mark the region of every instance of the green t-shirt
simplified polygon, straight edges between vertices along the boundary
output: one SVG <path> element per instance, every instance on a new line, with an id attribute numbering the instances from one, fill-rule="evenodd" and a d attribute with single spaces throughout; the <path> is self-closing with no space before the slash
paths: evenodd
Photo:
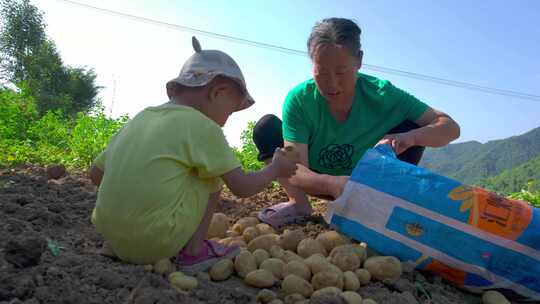
<path id="1" fill-rule="evenodd" d="M 291 90 L 285 100 L 282 113 L 283 123 L 283 136 L 286 141 L 297 143 L 307 144 L 309 152 L 309 167 L 317 172 L 334 175 L 350 175 L 355 166 L 367 149 L 372 147 L 393 128 L 407 119 L 415 121 L 428 109 L 427 105 L 408 93 L 394 86 L 388 81 L 359 73 L 356 85 L 356 92 L 350 114 L 345 122 L 337 122 L 330 112 L 325 99 L 319 92 L 313 79 L 307 80 Z"/>

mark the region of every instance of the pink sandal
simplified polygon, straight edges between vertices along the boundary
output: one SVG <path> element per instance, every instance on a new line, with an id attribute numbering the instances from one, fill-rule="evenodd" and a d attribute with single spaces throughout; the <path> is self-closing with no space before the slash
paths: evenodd
<path id="1" fill-rule="evenodd" d="M 275 229 L 279 229 L 288 224 L 299 223 L 303 222 L 307 219 L 308 215 L 299 215 L 293 203 L 289 202 L 284 202 L 271 206 L 267 207 L 260 211 L 257 216 L 261 222 L 267 223 Z"/>
<path id="2" fill-rule="evenodd" d="M 183 249 L 177 256 L 176 262 L 181 271 L 189 275 L 193 275 L 199 272 L 205 272 L 213 265 L 220 260 L 225 259 L 233 259 L 240 251 L 240 247 L 235 245 L 227 246 L 211 240 L 205 240 L 200 253 L 194 256 L 186 254 Z"/>

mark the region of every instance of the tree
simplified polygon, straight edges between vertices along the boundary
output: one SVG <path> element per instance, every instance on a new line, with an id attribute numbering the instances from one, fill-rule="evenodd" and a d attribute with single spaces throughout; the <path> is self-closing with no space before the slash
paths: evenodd
<path id="1" fill-rule="evenodd" d="M 50 110 L 60 110 L 65 114 L 74 117 L 77 112 L 85 112 L 93 108 L 98 102 L 97 96 L 101 87 L 95 84 L 96 75 L 92 69 L 71 67 L 64 65 L 53 41 L 47 38 L 42 13 L 27 0 L 0 0 L 1 5 L 0 14 L 2 18 L 0 33 L 0 51 L 2 55 L 1 66 L 3 78 L 20 87 L 24 86 L 35 100 L 39 113 L 43 115 Z"/>

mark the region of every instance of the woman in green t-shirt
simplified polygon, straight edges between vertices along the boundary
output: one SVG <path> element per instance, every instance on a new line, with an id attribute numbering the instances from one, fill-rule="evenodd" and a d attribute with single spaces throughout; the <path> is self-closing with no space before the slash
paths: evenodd
<path id="1" fill-rule="evenodd" d="M 459 137 L 459 125 L 446 114 L 430 107 L 413 96 L 385 81 L 358 72 L 361 67 L 363 54 L 360 42 L 360 28 L 351 20 L 340 18 L 330 18 L 318 22 L 313 28 L 307 44 L 313 67 L 313 78 L 302 83 L 291 90 L 285 100 L 282 114 L 283 122 L 273 115 L 264 116 L 256 125 L 254 131 L 254 141 L 260 153 L 259 160 L 271 159 L 273 151 L 279 146 L 292 146 L 300 155 L 300 165 L 295 176 L 287 180 L 279 180 L 289 196 L 289 201 L 263 209 L 258 215 L 261 220 L 275 227 L 298 220 L 313 212 L 306 194 L 335 198 L 340 195 L 349 175 L 366 150 L 378 144 L 389 143 L 400 159 L 417 165 L 425 147 L 440 147 Z"/>

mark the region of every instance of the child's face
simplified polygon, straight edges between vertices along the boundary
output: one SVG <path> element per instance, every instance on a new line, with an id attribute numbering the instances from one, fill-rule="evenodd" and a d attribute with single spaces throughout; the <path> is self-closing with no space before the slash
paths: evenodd
<path id="1" fill-rule="evenodd" d="M 223 127 L 230 115 L 238 110 L 245 101 L 246 95 L 240 88 L 240 87 L 231 82 L 225 82 L 216 85 L 210 89 L 209 96 L 210 101 L 207 105 L 205 111 L 208 116 L 218 124 Z"/>

